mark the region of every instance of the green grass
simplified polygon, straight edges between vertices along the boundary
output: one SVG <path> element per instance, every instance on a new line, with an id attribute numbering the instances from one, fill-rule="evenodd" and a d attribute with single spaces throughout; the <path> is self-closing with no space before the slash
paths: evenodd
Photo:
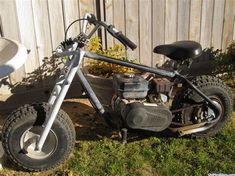
<path id="1" fill-rule="evenodd" d="M 119 142 L 108 138 L 103 138 L 99 140 L 89 141 L 84 140 L 79 142 L 72 155 L 68 161 L 62 166 L 53 171 L 38 173 L 29 173 L 21 171 L 17 171 L 13 168 L 6 168 L 0 172 L 0 175 L 5 176 L 11 175 L 24 176 L 48 175 L 53 176 L 76 176 L 74 175 L 89 176 L 107 175 L 109 176 L 116 175 L 120 176 L 124 175 L 129 176 L 136 176 L 140 175 L 147 176 L 151 175 L 170 176 L 176 175 L 183 176 L 198 176 L 208 175 L 208 173 L 214 173 L 235 174 L 235 113 L 233 119 L 229 121 L 226 126 L 216 137 L 210 138 L 191 139 L 185 138 L 177 138 L 161 137 L 163 138 L 151 137 L 146 139 L 125 144 Z"/>
<path id="2" fill-rule="evenodd" d="M 120 176 L 124 175 L 129 176 L 136 176 L 140 175 L 147 176 L 151 175 L 170 176 L 176 175 L 183 176 L 195 176 L 208 175 L 208 173 L 221 173 L 230 174 L 235 173 L 235 114 L 233 118 L 226 126 L 216 137 L 210 138 L 191 139 L 183 138 L 172 138 L 166 137 L 162 138 L 152 137 L 146 139 L 125 144 L 125 145 L 117 141 L 107 138 L 91 141 L 81 141 L 75 149 L 70 159 L 62 166 L 53 171 L 38 173 L 29 173 L 21 171 L 17 171 L 11 167 L 0 171 L 0 175 L 6 176 L 10 175 L 25 176 L 47 175 L 54 176 L 73 176 L 77 175 L 86 176 L 92 176 L 105 175 L 109 176 L 116 175 Z"/>
<path id="3" fill-rule="evenodd" d="M 105 138 L 99 141 L 83 141 L 79 143 L 79 147 L 77 147 L 72 157 L 61 171 L 56 172 L 57 175 L 118 175 L 145 175 L 143 176 L 152 175 L 181 175 L 179 176 L 188 175 L 208 175 L 208 173 L 224 173 L 228 174 L 235 173 L 235 125 L 234 120 L 229 122 L 222 132 L 215 137 L 211 138 L 192 139 L 182 138 L 162 138 L 152 137 L 139 141 L 129 143 L 125 145 L 117 141 Z"/>
<path id="4" fill-rule="evenodd" d="M 4 170 L 0 170 L 0 176 L 11 176 L 15 175 L 20 176 L 39 176 L 43 175 L 58 176 L 100 176 L 115 176 L 139 176 L 148 176 L 152 175 L 169 176 L 177 175 L 182 176 L 199 176 L 208 175 L 208 173 L 214 173 L 235 174 L 235 112 L 233 117 L 226 126 L 216 137 L 192 139 L 187 138 L 151 137 L 146 139 L 125 144 L 109 138 L 102 138 L 99 140 L 86 140 L 80 141 L 68 161 L 61 167 L 49 172 L 34 173 L 30 173 L 22 171 L 16 171 L 19 169 L 12 167 L 11 162 L 3 166 Z"/>

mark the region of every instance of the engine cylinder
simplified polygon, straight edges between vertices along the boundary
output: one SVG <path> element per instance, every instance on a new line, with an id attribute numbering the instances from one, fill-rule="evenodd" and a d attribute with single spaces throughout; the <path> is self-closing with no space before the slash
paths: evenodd
<path id="1" fill-rule="evenodd" d="M 142 99 L 146 97 L 149 89 L 148 86 L 148 81 L 143 78 L 143 77 L 133 74 L 116 74 L 113 79 L 113 83 L 115 91 L 116 94 L 120 97 L 126 99 Z"/>

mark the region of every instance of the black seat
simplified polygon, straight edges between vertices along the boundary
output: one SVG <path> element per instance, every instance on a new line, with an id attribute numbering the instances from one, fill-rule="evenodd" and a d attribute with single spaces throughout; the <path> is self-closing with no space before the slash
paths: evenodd
<path id="1" fill-rule="evenodd" d="M 162 54 L 170 58 L 170 59 L 177 60 L 184 60 L 190 58 L 194 59 L 200 56 L 202 52 L 202 48 L 200 44 L 194 41 L 178 41 L 171 44 L 163 45 L 156 46 L 153 51 L 155 53 Z"/>

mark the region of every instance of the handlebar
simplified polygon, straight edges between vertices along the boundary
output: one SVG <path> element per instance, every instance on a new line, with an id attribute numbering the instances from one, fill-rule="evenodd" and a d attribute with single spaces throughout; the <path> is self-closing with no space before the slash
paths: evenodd
<path id="1" fill-rule="evenodd" d="M 118 40 L 124 45 L 127 46 L 133 50 L 137 48 L 137 45 L 124 35 L 123 35 L 121 31 L 119 31 L 112 25 L 110 25 L 105 22 L 104 22 L 97 20 L 93 14 L 86 14 L 85 17 L 87 18 L 88 22 L 96 26 L 97 25 L 103 26 L 110 34 Z M 83 30 L 85 27 L 83 24 Z M 85 26 L 86 24 L 84 22 Z"/>
<path id="2" fill-rule="evenodd" d="M 115 26 L 110 25 L 107 29 L 108 32 L 117 39 L 124 45 L 127 46 L 133 50 L 137 48 L 137 45 L 124 35 L 123 35 L 121 31 L 118 31 L 118 30 L 113 27 Z"/>
<path id="3" fill-rule="evenodd" d="M 124 35 L 123 36 L 122 32 L 117 30 L 113 25 L 107 24 L 107 23 L 96 19 L 96 17 L 92 14 L 86 13 L 84 17 L 85 18 L 75 20 L 70 24 L 66 30 L 65 35 L 65 39 L 61 44 L 62 47 L 66 49 L 73 47 L 74 42 L 75 43 L 77 44 L 76 48 L 81 48 L 85 45 L 87 40 L 91 38 L 91 37 L 101 26 L 105 28 L 109 33 L 123 44 L 123 45 L 128 47 L 132 49 L 133 50 L 137 48 L 137 45 Z M 84 20 L 82 28 L 82 32 L 76 37 L 77 38 L 71 39 L 72 38 L 66 39 L 66 35 L 69 28 L 75 23 L 75 22 L 83 20 Z M 93 24 L 95 26 L 89 34 L 86 34 L 86 31 L 88 23 L 91 24 Z"/>

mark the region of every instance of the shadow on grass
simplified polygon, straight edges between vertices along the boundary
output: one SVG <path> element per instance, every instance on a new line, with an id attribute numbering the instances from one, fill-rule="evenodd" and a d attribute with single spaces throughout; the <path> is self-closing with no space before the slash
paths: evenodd
<path id="1" fill-rule="evenodd" d="M 114 129 L 113 129 L 107 125 L 105 121 L 102 117 L 98 115 L 88 102 L 88 100 L 80 100 L 80 102 L 71 102 L 67 101 L 63 104 L 62 108 L 66 111 L 72 120 L 74 124 L 76 132 L 77 139 L 75 140 L 80 141 L 90 141 L 99 140 L 103 138 L 109 138 L 122 142 L 121 137 L 121 132 Z M 173 134 L 168 130 L 163 131 L 158 133 L 154 132 L 150 132 L 141 130 L 128 130 L 128 142 L 133 142 L 151 137 L 156 137 L 160 138 L 165 137 L 177 137 Z"/>

